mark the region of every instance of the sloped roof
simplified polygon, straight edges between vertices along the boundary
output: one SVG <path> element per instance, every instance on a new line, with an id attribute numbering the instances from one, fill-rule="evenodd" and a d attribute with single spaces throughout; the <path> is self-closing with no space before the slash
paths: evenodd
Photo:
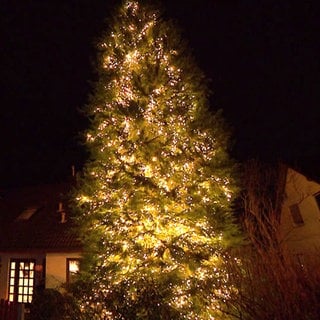
<path id="1" fill-rule="evenodd" d="M 67 206 L 67 195 L 71 188 L 71 184 L 67 183 L 59 183 L 61 184 L 43 185 L 2 191 L 0 194 L 0 251 L 5 252 L 13 251 L 18 252 L 32 251 L 51 252 L 73 251 L 81 249 L 81 244 L 73 229 L 73 222 L 69 215 L 70 211 Z M 61 213 L 58 212 L 59 206 L 61 202 L 66 215 L 66 222 L 61 224 Z"/>

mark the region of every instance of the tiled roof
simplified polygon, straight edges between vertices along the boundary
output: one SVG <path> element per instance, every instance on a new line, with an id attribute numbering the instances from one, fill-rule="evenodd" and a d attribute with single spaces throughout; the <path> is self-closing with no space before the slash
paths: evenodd
<path id="1" fill-rule="evenodd" d="M 2 191 L 0 195 L 0 251 L 18 251 L 22 252 L 27 251 L 46 251 L 55 252 L 81 250 L 81 244 L 73 229 L 73 222 L 70 216 L 70 211 L 67 206 L 67 195 L 71 188 L 71 184 L 66 183 L 62 184 L 45 185 Z M 61 203 L 66 215 L 66 222 L 61 223 L 61 213 L 59 212 L 59 203 Z"/>

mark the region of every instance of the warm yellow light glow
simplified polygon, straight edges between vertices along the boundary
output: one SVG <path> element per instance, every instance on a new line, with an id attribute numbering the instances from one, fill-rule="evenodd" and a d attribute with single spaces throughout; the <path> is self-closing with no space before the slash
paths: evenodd
<path id="1" fill-rule="evenodd" d="M 101 44 L 102 76 L 92 108 L 92 128 L 87 133 L 87 141 L 92 150 L 92 158 L 85 169 L 85 181 L 77 199 L 80 209 L 84 211 L 83 216 L 84 226 L 82 231 L 97 262 L 92 271 L 96 286 L 84 303 L 99 311 L 102 318 L 110 319 L 117 318 L 109 312 L 104 304 L 118 290 L 124 289 L 123 302 L 129 308 L 140 300 L 138 286 L 149 281 L 155 284 L 156 291 L 158 283 L 168 283 L 165 293 L 170 295 L 165 300 L 185 320 L 211 320 L 217 304 L 214 294 L 227 296 L 228 288 L 224 287 L 226 278 L 222 269 L 220 251 L 224 244 L 221 222 L 225 223 L 223 208 L 228 209 L 233 192 L 233 184 L 222 164 L 226 154 L 217 138 L 212 138 L 212 132 L 221 132 L 217 123 L 208 121 L 209 116 L 203 114 L 206 94 L 196 82 L 198 78 L 190 73 L 191 66 L 181 63 L 180 42 L 170 41 L 170 35 L 156 12 L 146 12 L 138 5 L 138 1 L 128 0 L 122 8 L 116 21 L 121 21 L 123 25 L 119 24 Z M 207 293 L 201 283 L 209 283 L 213 280 L 221 284 L 221 288 L 212 288 Z"/>
<path id="2" fill-rule="evenodd" d="M 91 201 L 89 197 L 85 195 L 83 195 L 79 197 L 78 200 L 80 204 L 84 203 L 89 202 Z"/>
<path id="3" fill-rule="evenodd" d="M 137 50 L 130 52 L 126 55 L 125 59 L 125 63 L 128 64 L 129 67 L 133 67 L 133 65 L 137 63 L 138 57 L 139 55 Z"/>
<path id="4" fill-rule="evenodd" d="M 80 270 L 80 261 L 78 260 L 71 260 L 67 261 L 69 262 L 69 272 L 74 273 L 78 273 Z"/>
<path id="5" fill-rule="evenodd" d="M 150 165 L 146 165 L 144 168 L 144 175 L 149 178 L 150 177 L 154 176 L 153 175 L 153 171 L 151 166 Z"/>

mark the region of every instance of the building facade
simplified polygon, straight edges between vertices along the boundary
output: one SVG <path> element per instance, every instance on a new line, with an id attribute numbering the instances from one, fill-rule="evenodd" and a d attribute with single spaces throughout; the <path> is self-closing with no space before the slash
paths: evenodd
<path id="1" fill-rule="evenodd" d="M 73 222 L 69 214 L 67 195 L 70 189 L 70 184 L 55 184 L 9 190 L 2 192 L 0 202 L 0 299 L 18 303 L 30 303 L 35 290 L 43 288 L 52 288 L 62 291 L 68 283 L 72 281 L 79 269 L 79 264 L 81 256 L 81 243 L 73 231 Z"/>

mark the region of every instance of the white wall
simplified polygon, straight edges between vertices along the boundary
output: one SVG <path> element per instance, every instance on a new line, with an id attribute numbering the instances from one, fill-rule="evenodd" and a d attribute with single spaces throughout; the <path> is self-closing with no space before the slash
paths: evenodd
<path id="1" fill-rule="evenodd" d="M 291 169 L 288 169 L 285 193 L 286 197 L 284 201 L 281 218 L 281 234 L 284 242 L 292 253 L 295 254 L 309 255 L 316 258 L 320 257 L 320 211 L 313 194 L 320 192 L 320 184 L 313 181 L 309 180 L 304 176 L 297 172 Z M 304 224 L 298 225 L 294 224 L 289 207 L 294 204 L 298 204 Z"/>
<path id="2" fill-rule="evenodd" d="M 6 253 L 0 253 L 1 262 L 0 273 L 0 299 L 8 299 L 8 285 L 9 277 L 10 259 L 35 259 L 37 265 L 42 265 L 45 257 L 46 259 L 46 272 L 45 287 L 47 288 L 62 289 L 62 285 L 66 282 L 67 266 L 67 258 L 79 258 L 82 256 L 78 251 L 73 253 L 50 253 L 46 255 L 34 254 L 28 254 Z"/>
<path id="3" fill-rule="evenodd" d="M 45 283 L 46 288 L 62 289 L 62 285 L 66 282 L 67 266 L 67 258 L 74 258 L 76 259 L 81 257 L 81 254 L 78 252 L 74 252 L 72 253 L 48 253 L 46 256 L 46 285 Z"/>

